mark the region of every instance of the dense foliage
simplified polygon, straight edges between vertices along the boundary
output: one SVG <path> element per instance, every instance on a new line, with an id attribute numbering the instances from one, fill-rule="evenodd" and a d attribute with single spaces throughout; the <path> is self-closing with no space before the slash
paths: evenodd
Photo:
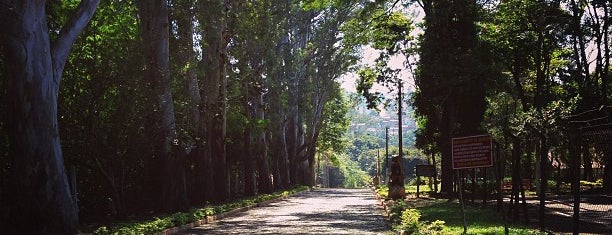
<path id="1" fill-rule="evenodd" d="M 412 99 L 419 125 L 416 142 L 418 147 L 431 154 L 439 153 L 442 160 L 442 192 L 452 192 L 451 138 L 486 133 L 492 134 L 501 148 L 499 166 L 507 166 L 516 182 L 521 178 L 536 178 L 538 173 L 552 168 L 551 162 L 555 161 L 559 171 L 567 166 L 578 167 L 571 160 L 578 158 L 577 162 L 584 165 L 584 174 L 578 177 L 594 179 L 592 165 L 597 155 L 600 165 L 610 164 L 609 135 L 599 133 L 597 137 L 580 143 L 569 144 L 578 133 L 570 123 L 576 119 L 573 115 L 592 110 L 600 110 L 604 117 L 610 105 L 609 85 L 610 61 L 610 1 L 531 1 L 527 0 L 483 2 L 465 1 L 418 1 L 424 13 L 423 34 L 418 41 L 419 60 L 416 77 L 416 91 Z M 606 173 L 598 176 L 610 183 L 603 187 L 609 191 L 612 187 L 611 171 L 606 167 Z M 582 154 L 570 153 L 572 145 L 577 146 Z M 570 176 L 556 175 L 560 181 Z M 595 115 L 583 119 L 595 119 Z M 551 173 L 539 174 L 546 177 Z"/>
<path id="2" fill-rule="evenodd" d="M 15 45 L 23 42 L 2 35 L 0 70 L 0 200 L 2 204 L 28 206 L 17 195 L 14 179 L 39 179 L 44 183 L 49 178 L 73 197 L 71 201 L 51 201 L 35 210 L 43 211 L 47 205 L 72 214 L 77 207 L 81 224 L 106 222 L 156 212 L 173 212 L 197 205 L 222 202 L 237 198 L 265 193 L 298 185 L 315 185 L 317 153 L 342 153 L 347 144 L 343 136 L 349 126 L 345 115 L 348 106 L 337 80 L 356 64 L 358 48 L 353 44 L 342 42 L 342 25 L 357 15 L 369 1 L 301 1 L 279 0 L 244 1 L 201 1 L 183 0 L 161 1 L 124 1 L 116 0 L 96 2 L 75 1 L 48 1 L 40 14 L 40 36 L 48 35 L 49 47 L 63 43 L 64 29 L 70 29 L 69 18 L 81 14 L 80 5 L 96 6 L 94 15 L 75 41 L 65 44 L 70 47 L 60 83 L 56 81 L 57 93 L 49 93 L 58 99 L 47 106 L 57 107 L 57 113 L 43 112 L 46 117 L 57 120 L 58 133 L 51 133 L 52 147 L 62 148 L 52 156 L 60 162 L 56 173 L 14 170 L 25 161 L 48 161 L 36 151 L 27 159 L 20 151 L 29 152 L 16 143 L 39 139 L 19 137 L 40 133 L 36 126 L 5 132 L 14 120 L 6 116 L 17 110 L 34 113 L 40 110 L 26 108 L 28 100 L 19 96 L 7 97 L 7 91 L 40 92 L 14 88 L 14 81 L 23 81 L 4 65 L 4 61 L 21 62 L 14 59 Z M 2 19 L 29 11 L 28 3 L 16 4 L 10 1 L 1 1 L 0 8 Z M 44 222 L 32 227 L 32 232 L 72 233 L 76 226 L 73 217 L 67 230 Z M 2 221 L 21 210 L 19 206 L 1 209 Z M 54 196 L 53 188 L 32 188 L 25 190 Z M 5 20 L 7 28 L 23 18 L 15 17 Z M 358 182 L 368 181 L 364 173 Z"/>
<path id="3" fill-rule="evenodd" d="M 581 178 L 602 181 L 604 190 L 612 190 L 612 167 L 597 175 L 592 166 L 609 166 L 612 156 L 609 137 L 593 136 L 591 131 L 581 142 L 575 125 L 577 117 L 604 121 L 609 129 L 612 2 L 599 0 L 509 0 L 509 1 L 396 0 L 124 0 L 10 1 L 0 0 L 0 223 L 18 223 L 12 229 L 31 229 L 25 218 L 51 218 L 32 227 L 31 230 L 20 232 L 75 233 L 78 223 L 104 222 L 153 212 L 174 212 L 194 206 L 271 192 L 297 185 L 327 184 L 360 187 L 370 182 L 373 175 L 384 173 L 382 124 L 369 136 L 360 132 L 345 136 L 350 124 L 347 110 L 357 107 L 341 90 L 338 78 L 351 71 L 359 76 L 357 92 L 365 98 L 366 106 L 401 115 L 414 111 L 417 129 L 391 137 L 389 153 L 415 156 L 404 164 L 408 177 L 414 164 L 428 161 L 415 148 L 401 148 L 413 144 L 440 166 L 443 192 L 453 191 L 450 141 L 453 137 L 489 133 L 498 141 L 502 170 L 511 165 L 512 176 L 517 183 L 519 178 L 535 178 L 538 158 L 541 172 L 555 165 L 558 168 L 584 166 Z M 374 64 L 357 68 L 360 53 L 369 45 L 377 56 Z M 407 57 L 404 67 L 412 72 L 411 79 L 390 64 L 394 57 Z M 419 23 L 407 11 L 417 9 L 425 15 Z M 372 88 L 378 83 L 390 91 L 385 94 Z M 409 93 L 404 85 L 412 81 L 416 90 Z M 414 107 L 402 110 L 402 104 L 409 103 Z"/>

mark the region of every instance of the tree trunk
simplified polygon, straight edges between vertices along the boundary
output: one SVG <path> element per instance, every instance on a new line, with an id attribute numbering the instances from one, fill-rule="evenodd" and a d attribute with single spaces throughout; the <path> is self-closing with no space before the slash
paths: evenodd
<path id="1" fill-rule="evenodd" d="M 603 4 L 604 17 L 603 20 L 604 24 L 603 25 L 604 49 L 604 66 L 603 73 L 601 78 L 602 82 L 601 89 L 601 95 L 603 100 L 603 104 L 607 105 L 609 100 L 608 95 L 609 91 L 608 91 L 610 68 L 610 44 L 609 39 L 610 35 L 609 32 L 610 22 L 608 4 Z"/>
<path id="2" fill-rule="evenodd" d="M 582 26 L 581 21 L 583 15 L 583 11 L 575 0 L 571 0 L 571 4 L 573 16 L 573 20 L 572 27 L 574 35 L 574 57 L 576 61 L 579 73 L 579 91 L 582 96 L 584 102 L 591 101 L 592 97 L 589 93 L 591 88 L 592 88 L 591 83 L 589 68 L 589 62 L 586 53 L 586 45 Z M 591 107 L 578 107 L 581 108 L 588 109 Z"/>
<path id="3" fill-rule="evenodd" d="M 299 9 L 293 12 L 293 8 L 289 24 L 290 26 L 289 32 L 293 37 L 290 46 L 290 51 L 287 56 L 289 63 L 289 71 L 287 75 L 289 78 L 288 84 L 289 88 L 289 113 L 288 132 L 289 136 L 287 142 L 291 168 L 291 180 L 292 184 L 307 184 L 305 172 L 311 171 L 303 164 L 306 158 L 304 150 L 304 120 L 301 102 L 303 102 L 305 91 L 305 86 L 302 86 L 306 73 L 306 67 L 303 55 L 300 55 L 299 51 L 306 47 L 310 34 L 310 30 L 309 25 L 305 22 L 310 22 L 311 18 L 308 12 Z"/>
<path id="4" fill-rule="evenodd" d="M 243 160 L 244 182 L 244 192 L 245 196 L 252 196 L 256 195 L 256 180 L 254 168 L 255 164 L 252 153 L 252 145 L 251 128 L 246 126 L 244 133 L 244 147 Z"/>
<path id="5" fill-rule="evenodd" d="M 290 73 L 291 69 L 289 69 L 291 63 L 287 63 L 283 67 L 281 61 L 290 62 L 291 55 L 290 34 L 288 33 L 290 29 L 288 19 L 291 15 L 290 6 L 293 4 L 288 0 L 284 0 L 278 4 L 279 8 L 284 9 L 284 14 L 279 15 L 279 19 L 284 19 L 280 31 L 282 32 L 276 46 L 276 55 L 280 56 L 282 60 L 278 60 L 274 63 L 268 64 L 277 67 L 282 68 L 274 70 L 272 87 L 269 99 L 271 103 L 270 106 L 276 108 L 273 113 L 271 120 L 272 124 L 278 126 L 271 129 L 276 131 L 273 133 L 275 144 L 274 145 L 274 153 L 278 162 L 279 176 L 278 180 L 282 188 L 289 188 L 293 182 L 290 158 L 295 155 L 291 155 L 290 146 L 291 141 L 289 115 L 287 115 L 288 104 L 281 101 L 286 97 L 291 95 L 286 93 L 287 88 L 286 79 Z"/>
<path id="6" fill-rule="evenodd" d="M 199 136 L 200 110 L 200 104 L 201 99 L 196 67 L 197 63 L 194 48 L 194 42 L 193 38 L 194 32 L 194 26 L 192 8 L 194 7 L 192 1 L 176 1 L 173 9 L 172 20 L 176 22 L 179 39 L 178 43 L 180 44 L 176 53 L 177 61 L 179 68 L 177 77 L 184 78 L 184 85 L 183 90 L 186 95 L 187 107 L 187 114 L 182 121 L 181 125 L 193 139 L 189 139 L 183 144 L 188 150 L 187 152 L 177 149 L 179 154 L 184 154 L 183 164 L 177 176 L 185 178 L 188 164 L 195 164 L 195 158 L 193 156 L 198 152 L 197 148 Z M 186 193 L 189 193 L 190 201 L 195 203 L 199 203 L 198 197 L 202 198 L 197 192 L 201 188 L 190 184 L 189 190 L 185 189 Z M 188 183 L 186 178 L 184 184 Z"/>
<path id="7" fill-rule="evenodd" d="M 252 196 L 256 195 L 256 187 L 257 187 L 254 167 L 256 163 L 254 157 L 252 145 L 252 125 L 248 124 L 244 129 L 244 152 L 242 157 L 243 161 L 244 181 L 244 192 L 246 196 Z M 246 119 L 252 122 L 253 118 L 252 116 L 253 111 L 250 105 L 250 92 L 248 81 L 244 81 L 243 88 L 244 110 Z"/>
<path id="8" fill-rule="evenodd" d="M 298 179 L 298 152 L 299 144 L 298 140 L 299 116 L 299 111 L 297 95 L 298 91 L 297 79 L 294 75 L 291 79 L 289 83 L 289 107 L 287 127 L 287 139 L 286 137 L 288 157 L 290 166 L 290 182 L 293 184 L 297 184 L 301 183 Z"/>
<path id="9" fill-rule="evenodd" d="M 227 9 L 225 0 L 218 0 L 216 1 L 205 1 L 200 3 L 202 14 L 200 22 L 204 25 L 204 39 L 207 45 L 204 56 L 206 84 L 201 94 L 204 107 L 205 130 L 203 130 L 205 139 L 205 159 L 215 165 L 211 167 L 207 167 L 207 171 L 211 169 L 215 172 L 212 174 L 214 187 L 213 191 L 215 200 L 220 201 L 228 199 L 230 194 L 229 177 L 229 172 L 227 168 L 226 147 L 225 141 L 226 135 L 226 105 L 227 101 L 226 92 L 227 81 L 226 77 L 227 49 L 226 47 L 229 42 L 230 38 L 225 17 Z"/>
<path id="10" fill-rule="evenodd" d="M 178 62 L 181 69 L 181 76 L 185 78 L 185 83 L 184 90 L 187 95 L 187 100 L 188 114 L 183 125 L 192 136 L 196 136 L 199 122 L 200 120 L 200 105 L 201 97 L 200 93 L 196 67 L 197 63 L 194 48 L 194 42 L 193 38 L 194 32 L 194 23 L 192 19 L 192 4 L 188 1 L 180 1 L 175 6 L 175 11 L 177 12 L 174 17 L 177 23 L 177 31 L 180 36 L 181 44 L 178 51 Z"/>
<path id="11" fill-rule="evenodd" d="M 519 203 L 518 199 L 519 195 L 519 190 L 521 178 L 521 161 L 520 157 L 522 152 L 521 147 L 521 142 L 520 137 L 512 136 L 513 141 L 512 146 L 513 146 L 512 153 L 512 190 L 511 197 L 514 201 L 511 201 L 511 209 L 514 221 L 518 220 L 518 207 Z"/>
<path id="12" fill-rule="evenodd" d="M 451 194 L 453 191 L 453 173 L 454 171 L 452 167 L 452 147 L 451 145 L 453 125 L 454 123 L 453 117 L 454 113 L 454 105 L 452 101 L 452 97 L 449 96 L 443 104 L 444 110 L 441 119 L 440 132 L 440 136 L 438 142 L 438 146 L 440 146 L 441 156 L 441 187 L 440 192 L 442 193 Z"/>
<path id="13" fill-rule="evenodd" d="M 319 134 L 323 115 L 323 111 L 325 104 L 327 100 L 327 93 L 331 87 L 324 87 L 326 86 L 318 88 L 318 93 L 313 100 L 313 110 L 312 118 L 310 121 L 310 129 L 307 135 L 308 137 L 306 151 L 307 156 L 306 160 L 308 161 L 309 166 L 308 185 L 312 187 L 316 184 L 315 172 L 316 170 L 316 160 L 315 162 L 316 148 L 317 141 Z"/>
<path id="14" fill-rule="evenodd" d="M 227 165 L 226 146 L 225 142 L 226 134 L 226 122 L 227 84 L 226 73 L 227 51 L 226 47 L 230 39 L 226 19 L 222 15 L 219 19 L 218 31 L 212 33 L 219 34 L 218 42 L 212 43 L 213 47 L 209 48 L 209 52 L 213 51 L 217 54 L 208 58 L 216 61 L 209 74 L 209 80 L 213 83 L 212 88 L 218 90 L 211 92 L 208 98 L 208 106 L 215 111 L 209 113 L 209 128 L 211 131 L 209 137 L 210 148 L 214 163 L 216 164 L 215 171 L 215 188 L 217 201 L 227 200 L 230 196 L 229 177 L 229 173 Z M 224 0 L 219 2 L 223 5 L 227 4 Z M 226 9 L 221 12 L 225 14 Z"/>
<path id="15" fill-rule="evenodd" d="M 290 178 L 290 167 L 288 154 L 287 149 L 287 123 L 285 119 L 285 115 L 283 109 L 280 105 L 278 102 L 278 106 L 274 106 L 272 103 L 272 107 L 278 107 L 278 112 L 273 116 L 278 116 L 271 120 L 272 124 L 277 126 L 272 130 L 275 130 L 275 133 L 273 133 L 274 139 L 273 149 L 276 156 L 277 163 L 279 172 L 278 179 L 275 179 L 278 183 L 283 189 L 289 188 L 291 183 Z M 281 99 L 279 97 L 274 99 Z"/>
<path id="16" fill-rule="evenodd" d="M 186 198 L 186 195 L 176 196 L 185 192 L 179 192 L 179 185 L 185 185 L 184 177 L 170 180 L 185 171 L 179 162 L 178 156 L 173 156 L 173 145 L 178 145 L 175 123 L 174 108 L 172 93 L 172 79 L 169 68 L 169 22 L 167 1 L 161 0 L 154 1 L 144 0 L 136 0 L 140 20 L 141 34 L 145 48 L 145 55 L 148 63 L 146 77 L 150 98 L 152 102 L 152 125 L 150 131 L 154 143 L 153 158 L 158 164 L 151 169 L 160 172 L 153 172 L 151 176 L 157 176 L 160 189 L 158 202 L 161 210 L 169 212 L 181 209 L 176 202 L 181 198 Z"/>
<path id="17" fill-rule="evenodd" d="M 537 43 L 537 47 L 535 56 L 534 61 L 536 69 L 536 85 L 534 93 L 534 99 L 533 103 L 536 109 L 539 111 L 545 106 L 545 99 L 544 95 L 545 83 L 545 75 L 543 67 L 544 59 L 544 36 L 542 32 L 538 30 Z"/>
<path id="18" fill-rule="evenodd" d="M 271 193 L 273 188 L 270 176 L 270 169 L 268 157 L 268 144 L 266 138 L 266 133 L 263 128 L 258 131 L 256 138 L 257 145 L 256 150 L 256 156 L 258 168 L 259 175 L 258 182 L 258 191 L 261 193 Z M 264 99 L 264 93 L 260 89 L 257 99 L 252 103 L 256 105 L 257 120 L 263 121 L 266 119 L 264 111 L 265 106 Z"/>
<path id="19" fill-rule="evenodd" d="M 83 28 L 87 25 L 100 0 L 82 1 L 71 18 L 61 30 L 57 39 L 51 45 L 45 10 L 45 1 L 15 1 L 1 0 L 0 5 L 0 26 L 4 30 L 0 39 L 4 47 L 3 55 L 6 64 L 8 107 L 8 119 L 9 155 L 11 160 L 10 179 L 7 208 L 9 217 L 2 221 L 7 234 L 76 234 L 78 225 L 78 216 L 77 209 L 69 188 L 60 142 L 57 115 L 57 102 L 59 86 L 65 63 L 72 45 Z"/>

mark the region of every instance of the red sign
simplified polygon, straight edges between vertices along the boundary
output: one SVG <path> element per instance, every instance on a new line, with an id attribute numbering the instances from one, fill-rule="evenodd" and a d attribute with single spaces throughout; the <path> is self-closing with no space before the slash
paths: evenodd
<path id="1" fill-rule="evenodd" d="M 492 166 L 492 137 L 489 135 L 480 135 L 478 136 L 472 136 L 456 138 L 452 138 L 452 161 L 453 169 L 458 169 L 475 168 Z"/>

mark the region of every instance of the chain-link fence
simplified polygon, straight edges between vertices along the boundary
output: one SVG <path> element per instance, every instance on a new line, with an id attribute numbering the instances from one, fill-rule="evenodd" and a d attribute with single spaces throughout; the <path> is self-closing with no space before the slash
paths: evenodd
<path id="1" fill-rule="evenodd" d="M 554 234 L 612 234 L 612 167 L 606 169 L 606 166 L 612 166 L 612 106 L 573 115 L 558 126 L 559 136 L 535 134 L 529 138 L 511 136 L 493 147 L 496 165 L 482 176 L 496 182 L 489 193 L 497 192 L 497 209 L 510 221 L 529 224 Z"/>
<path id="2" fill-rule="evenodd" d="M 572 234 L 593 233 L 612 234 L 612 171 L 605 166 L 612 166 L 612 107 L 602 107 L 602 108 L 582 113 L 571 117 L 569 122 L 570 138 L 571 172 L 572 198 L 559 197 L 559 202 L 548 207 L 562 213 L 570 214 L 569 208 L 571 208 L 572 222 Z"/>

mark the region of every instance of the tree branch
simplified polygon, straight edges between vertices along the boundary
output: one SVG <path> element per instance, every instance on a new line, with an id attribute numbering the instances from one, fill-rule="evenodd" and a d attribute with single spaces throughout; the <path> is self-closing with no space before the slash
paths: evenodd
<path id="1" fill-rule="evenodd" d="M 53 42 L 51 47 L 53 67 L 54 79 L 55 84 L 57 84 L 57 89 L 59 89 L 59 85 L 65 64 L 69 53 L 73 44 L 78 36 L 88 24 L 101 0 L 82 0 L 72 16 L 61 29 L 59 37 Z"/>

